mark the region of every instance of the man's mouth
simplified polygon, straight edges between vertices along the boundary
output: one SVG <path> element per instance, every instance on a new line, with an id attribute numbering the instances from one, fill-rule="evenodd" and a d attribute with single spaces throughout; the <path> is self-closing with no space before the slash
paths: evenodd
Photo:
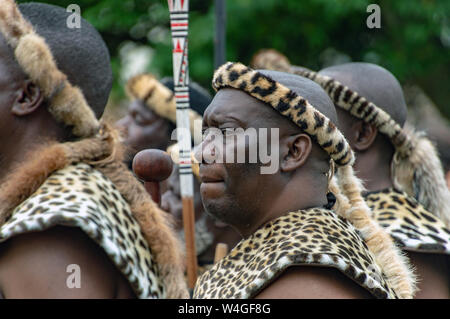
<path id="1" fill-rule="evenodd" d="M 224 178 L 219 174 L 211 167 L 206 167 L 203 165 L 201 165 L 199 173 L 201 182 L 204 183 L 219 183 L 224 182 Z"/>
<path id="2" fill-rule="evenodd" d="M 204 183 L 219 183 L 224 181 L 223 179 L 219 177 L 209 176 L 204 176 L 201 174 L 200 173 L 200 178 L 203 184 Z"/>
<path id="3" fill-rule="evenodd" d="M 220 173 L 212 166 L 205 166 L 203 163 L 200 168 L 200 181 L 201 179 L 200 191 L 202 195 L 203 200 L 205 200 L 222 197 L 224 193 L 225 189 L 225 184 L 224 179 Z"/>

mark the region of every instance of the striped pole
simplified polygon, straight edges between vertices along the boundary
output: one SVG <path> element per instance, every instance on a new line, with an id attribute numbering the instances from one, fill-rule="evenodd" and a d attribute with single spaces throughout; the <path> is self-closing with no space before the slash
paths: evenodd
<path id="1" fill-rule="evenodd" d="M 173 72 L 176 107 L 177 136 L 179 148 L 179 159 L 180 189 L 182 198 L 183 210 L 183 222 L 185 234 L 188 284 L 189 288 L 193 289 L 197 278 L 197 261 L 195 245 L 195 230 L 194 226 L 195 222 L 193 198 L 193 179 L 191 161 L 191 139 L 189 115 L 190 104 L 189 103 L 189 85 L 188 62 L 188 10 L 189 12 L 188 0 L 168 0 L 170 15 L 171 28 L 173 47 Z"/>

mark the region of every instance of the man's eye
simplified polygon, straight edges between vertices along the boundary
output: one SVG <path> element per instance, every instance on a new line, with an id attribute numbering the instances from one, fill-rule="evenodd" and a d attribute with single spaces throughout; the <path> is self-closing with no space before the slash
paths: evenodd
<path id="1" fill-rule="evenodd" d="M 216 134 L 221 130 L 215 127 L 204 127 L 206 128 L 202 128 L 202 133 L 205 134 Z"/>
<path id="2" fill-rule="evenodd" d="M 222 134 L 227 135 L 233 135 L 235 133 L 235 129 L 233 128 L 222 128 L 220 129 L 222 133 Z"/>

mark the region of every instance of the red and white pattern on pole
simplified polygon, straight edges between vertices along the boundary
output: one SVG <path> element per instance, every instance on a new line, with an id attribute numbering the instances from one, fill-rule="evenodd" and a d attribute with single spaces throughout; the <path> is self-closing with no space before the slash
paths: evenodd
<path id="1" fill-rule="evenodd" d="M 188 53 L 188 29 L 189 25 L 188 18 L 188 11 L 189 9 L 188 0 L 168 0 L 170 15 L 171 28 L 173 47 L 173 69 L 175 98 L 177 111 L 177 136 L 179 148 L 179 164 L 181 193 L 182 197 L 193 197 L 193 181 L 191 161 L 191 139 L 189 115 L 190 104 L 189 103 L 189 90 Z"/>

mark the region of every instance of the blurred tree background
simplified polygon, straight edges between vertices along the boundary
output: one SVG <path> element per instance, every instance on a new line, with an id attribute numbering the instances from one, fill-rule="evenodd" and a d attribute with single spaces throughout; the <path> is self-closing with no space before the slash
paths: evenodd
<path id="1" fill-rule="evenodd" d="M 364 61 L 376 63 L 388 69 L 404 84 L 417 84 L 428 94 L 446 117 L 450 118 L 450 75 L 450 1 L 444 0 L 260 0 L 227 0 L 227 60 L 238 61 L 248 64 L 253 54 L 261 48 L 275 48 L 288 56 L 293 63 L 317 70 L 325 66 L 351 61 Z M 75 2 L 81 7 L 82 15 L 100 31 L 110 50 L 115 79 L 112 101 L 116 103 L 124 98 L 123 85 L 128 77 L 138 71 L 150 71 L 161 77 L 172 74 L 172 62 L 169 17 L 166 0 L 39 0 L 65 7 Z M 190 27 L 189 41 L 190 77 L 209 89 L 214 65 L 214 0 L 190 0 Z M 366 25 L 366 19 L 371 14 L 365 11 L 370 3 L 377 3 L 381 9 L 381 29 L 369 29 Z"/>

